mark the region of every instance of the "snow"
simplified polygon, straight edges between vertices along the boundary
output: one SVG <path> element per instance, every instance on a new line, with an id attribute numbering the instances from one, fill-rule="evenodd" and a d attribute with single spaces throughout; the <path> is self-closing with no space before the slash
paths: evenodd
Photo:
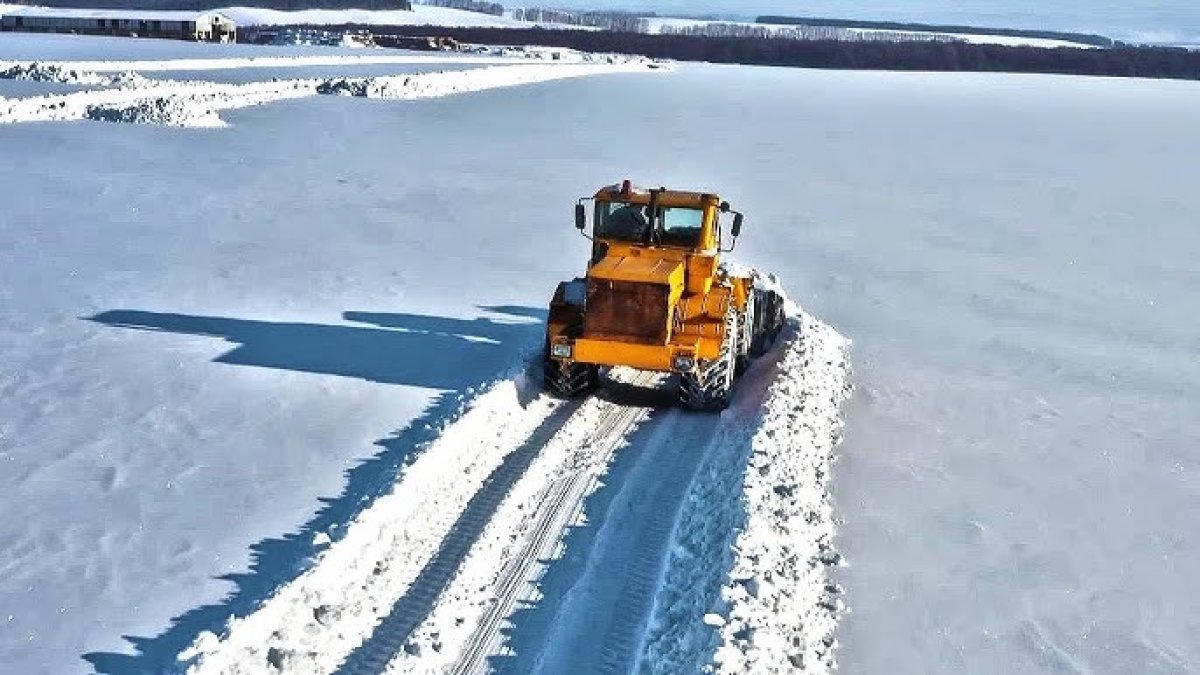
<path id="1" fill-rule="evenodd" d="M 223 640 L 206 631 L 179 658 L 189 662 L 188 675 L 253 673 L 266 672 L 270 660 L 296 675 L 333 672 L 409 590 L 429 564 L 475 494 L 523 441 L 561 405 L 545 397 L 525 405 L 513 381 L 498 384 L 479 397 L 456 424 L 449 425 L 402 475 L 393 492 L 379 499 L 344 528 L 344 537 L 316 556 L 313 567 L 282 589 L 253 614 L 232 621 Z"/>
<path id="2" fill-rule="evenodd" d="M 833 546 L 834 525 L 829 490 L 833 449 L 841 433 L 840 405 L 849 392 L 846 339 L 810 315 L 792 306 L 783 348 L 745 374 L 738 407 L 725 415 L 710 441 L 713 448 L 688 490 L 687 504 L 678 523 L 637 672 L 652 673 L 705 672 L 730 673 L 794 672 L 802 664 L 804 672 L 827 673 L 834 668 L 835 629 L 840 589 L 828 579 L 827 568 L 840 560 Z M 766 389 L 760 396 L 746 396 L 746 389 Z"/>
<path id="3" fill-rule="evenodd" d="M 762 420 L 756 425 L 742 490 L 746 522 L 739 530 L 733 545 L 734 560 L 721 596 L 729 608 L 720 629 L 720 644 L 714 656 L 715 673 L 791 673 L 797 666 L 816 674 L 834 669 L 836 612 L 841 608 L 841 588 L 827 580 L 826 567 L 839 559 L 833 548 L 834 523 L 829 494 L 833 449 L 841 435 L 841 404 L 848 394 L 846 340 L 808 314 L 798 316 L 797 336 L 777 366 L 780 375 L 769 391 Z"/>
<path id="4" fill-rule="evenodd" d="M 576 64 L 492 66 L 486 68 L 407 75 L 318 79 L 277 80 L 232 84 L 198 81 L 186 82 L 149 80 L 135 73 L 106 77 L 79 69 L 87 64 L 74 63 L 63 66 L 51 64 L 12 65 L 0 71 L 0 76 L 69 83 L 117 85 L 113 88 L 25 98 L 6 102 L 0 99 L 0 124 L 54 121 L 94 120 L 188 127 L 219 127 L 225 125 L 217 112 L 322 94 L 403 100 L 422 99 L 592 75 L 646 71 L 646 63 L 630 61 L 600 65 Z"/>
<path id="5" fill-rule="evenodd" d="M 8 124 L 1 134 L 0 189 L 0 543 L 0 664 L 20 674 L 166 672 L 188 646 L 217 659 L 229 617 L 248 617 L 344 544 L 347 526 L 390 493 L 418 508 L 411 471 L 426 457 L 447 457 L 441 432 L 473 414 L 504 411 L 522 424 L 519 383 L 504 377 L 541 339 L 540 319 L 556 282 L 579 275 L 589 247 L 570 225 L 573 200 L 617 179 L 718 191 L 747 216 L 738 258 L 777 273 L 794 299 L 853 341 L 854 391 L 831 480 L 839 594 L 836 658 L 844 672 L 1188 672 L 1200 670 L 1196 503 L 1200 365 L 1196 221 L 1200 213 L 1191 170 L 1200 147 L 1197 83 L 1045 76 L 846 72 L 686 65 L 669 77 L 621 73 L 410 102 L 313 96 L 227 112 L 217 131 L 116 124 Z M 614 590 L 580 561 L 622 559 L 599 533 L 620 531 L 620 505 L 647 502 L 621 490 L 653 443 L 614 455 L 613 487 L 587 502 L 590 528 L 564 542 L 566 556 L 545 561 L 546 595 L 507 619 L 519 635 L 534 636 L 574 587 Z M 706 578 L 707 600 L 694 605 L 690 659 L 722 656 L 722 663 L 756 658 L 735 633 L 756 620 L 750 584 L 731 572 Z M 3 58 L 46 61 L 243 57 L 252 53 L 137 41 L 4 35 Z M 429 518 L 430 531 L 445 527 L 463 501 L 453 479 L 419 488 L 446 497 L 447 510 Z M 463 480 L 476 486 L 498 451 L 482 448 Z M 356 631 L 381 609 L 358 605 L 341 620 Z M 435 533 L 412 546 L 408 573 L 427 555 Z M 503 427 L 484 422 L 455 429 L 473 439 Z M 745 494 L 773 500 L 775 473 Z M 664 415 L 645 428 L 697 431 Z M 766 541 L 747 518 L 745 552 Z M 297 620 L 320 631 L 328 610 Z M 755 582 L 759 599 L 784 589 Z M 423 464 L 440 477 L 454 466 Z"/>
<path id="6" fill-rule="evenodd" d="M 278 25 L 301 24 L 326 25 L 350 24 L 391 25 L 421 25 L 467 27 L 528 27 L 532 24 L 497 16 L 448 8 L 420 5 L 414 5 L 412 11 L 400 10 L 311 9 L 294 11 L 284 11 L 253 7 L 230 7 L 213 10 L 231 18 L 240 25 Z"/>
<path id="7" fill-rule="evenodd" d="M 77 8 L 43 7 L 33 6 L 29 7 L 9 8 L 2 13 L 17 14 L 26 17 L 46 17 L 55 18 L 60 17 L 102 19 L 128 19 L 174 21 L 194 21 L 211 16 L 217 12 L 209 11 L 157 11 L 136 9 L 124 10 L 116 10 L 89 8 Z"/>
<path id="8" fill-rule="evenodd" d="M 77 74 L 59 81 L 71 81 L 86 84 L 107 84 L 99 80 L 84 80 L 83 73 L 138 72 L 169 73 L 183 71 L 255 70 L 270 68 L 287 69 L 310 69 L 318 67 L 336 67 L 353 68 L 370 65 L 398 65 L 461 64 L 470 65 L 507 63 L 511 60 L 488 57 L 473 57 L 418 55 L 408 53 L 359 55 L 331 54 L 320 56 L 274 56 L 210 58 L 138 60 L 68 61 L 65 66 L 54 63 L 32 62 L 0 62 L 0 66 L 13 70 L 11 77 L 28 77 L 27 73 L 62 71 L 64 67 Z"/>

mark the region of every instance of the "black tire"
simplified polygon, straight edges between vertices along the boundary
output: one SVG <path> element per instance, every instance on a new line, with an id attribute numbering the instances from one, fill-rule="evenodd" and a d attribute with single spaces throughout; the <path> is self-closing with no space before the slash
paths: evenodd
<path id="1" fill-rule="evenodd" d="M 735 377 L 740 377 L 749 367 L 751 360 L 757 355 L 753 352 L 758 330 L 757 320 L 758 312 L 758 292 L 753 292 L 748 299 L 745 310 L 739 317 L 739 321 L 737 325 L 739 340 L 737 346 L 735 364 Z"/>
<path id="2" fill-rule="evenodd" d="M 784 319 L 784 312 L 782 296 L 773 291 L 757 291 L 754 335 L 749 352 L 751 357 L 756 358 L 767 353 L 782 330 Z"/>
<path id="3" fill-rule="evenodd" d="M 599 379 L 599 366 L 558 360 L 549 357 L 548 350 L 543 359 L 543 380 L 545 390 L 557 397 L 566 399 L 577 398 L 588 394 L 597 387 Z"/>
<path id="4" fill-rule="evenodd" d="M 711 361 L 701 361 L 693 372 L 681 374 L 679 380 L 679 401 L 685 407 L 695 411 L 715 412 L 727 408 L 731 400 L 733 384 L 736 376 L 737 364 L 738 319 L 736 310 L 731 306 L 727 313 L 725 335 L 718 358 Z"/>

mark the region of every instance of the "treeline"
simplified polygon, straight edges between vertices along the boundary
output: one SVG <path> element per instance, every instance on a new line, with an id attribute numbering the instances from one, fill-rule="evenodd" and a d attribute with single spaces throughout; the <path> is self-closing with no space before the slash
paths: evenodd
<path id="1" fill-rule="evenodd" d="M 740 23 L 713 22 L 674 26 L 668 24 L 660 27 L 659 32 L 664 35 L 686 35 L 712 37 L 728 37 L 766 39 L 772 38 L 798 40 L 880 40 L 895 41 L 918 40 L 950 41 L 956 39 L 943 35 L 928 33 L 879 31 L 861 32 L 835 26 L 813 26 L 807 25 L 785 26 L 755 25 Z"/>
<path id="2" fill-rule="evenodd" d="M 503 16 L 506 10 L 502 4 L 494 2 L 485 2 L 477 0 L 419 0 L 418 4 L 422 5 L 449 8 L 497 16 Z"/>
<path id="3" fill-rule="evenodd" d="M 540 29 L 464 28 L 433 26 L 353 26 L 344 28 L 367 29 L 377 34 L 388 33 L 413 36 L 436 35 L 452 37 L 460 42 L 494 45 L 526 44 L 570 48 L 594 53 L 616 52 L 683 61 L 698 61 L 718 63 L 841 69 L 876 69 L 880 70 L 1010 72 L 1183 79 L 1200 80 L 1200 51 L 1172 48 L 1123 46 L 1107 49 L 1049 48 L 929 41 L 886 42 L 882 41 L 801 40 L 642 34 L 620 32 Z"/>
<path id="4" fill-rule="evenodd" d="M 756 22 L 760 24 L 779 25 L 823 26 L 837 28 L 895 31 L 955 33 L 969 35 L 995 35 L 1013 37 L 1061 40 L 1103 47 L 1119 46 L 1117 42 L 1105 36 L 1094 34 L 1025 29 L 985 28 L 974 26 L 944 25 L 880 21 L 866 21 L 765 15 L 757 17 Z"/>
<path id="5" fill-rule="evenodd" d="M 646 33 L 649 29 L 649 23 L 642 15 L 616 11 L 588 11 L 582 12 L 534 7 L 512 9 L 512 18 L 522 21 L 592 27 L 612 31 Z"/>
<path id="6" fill-rule="evenodd" d="M 95 9 L 115 9 L 169 11 L 178 10 L 204 10 L 233 5 L 281 10 L 324 9 L 342 9 L 351 8 L 377 10 L 411 10 L 410 0 L 239 0 L 235 3 L 229 2 L 223 3 L 218 0 L 7 0 L 15 4 L 22 4 L 49 7 Z"/>

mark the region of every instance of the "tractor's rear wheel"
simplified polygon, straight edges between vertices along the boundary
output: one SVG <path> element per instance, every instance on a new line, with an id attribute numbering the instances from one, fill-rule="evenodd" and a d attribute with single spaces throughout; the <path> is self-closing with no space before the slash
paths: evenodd
<path id="1" fill-rule="evenodd" d="M 727 311 L 725 333 L 718 358 L 710 361 L 700 361 L 692 372 L 682 373 L 679 380 L 679 398 L 682 405 L 692 410 L 713 412 L 725 409 L 730 403 L 737 366 L 739 328 L 737 310 L 732 307 Z"/>
<path id="2" fill-rule="evenodd" d="M 543 366 L 544 386 L 547 391 L 561 398 L 576 398 L 589 393 L 596 388 L 599 380 L 599 366 L 552 359 L 547 352 L 544 358 Z"/>

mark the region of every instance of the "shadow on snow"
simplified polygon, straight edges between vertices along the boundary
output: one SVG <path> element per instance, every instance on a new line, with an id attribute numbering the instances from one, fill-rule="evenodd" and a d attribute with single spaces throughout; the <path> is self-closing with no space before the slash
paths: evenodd
<path id="1" fill-rule="evenodd" d="M 517 362 L 520 353 L 540 343 L 545 310 L 510 306 L 479 308 L 487 312 L 513 318 L 505 322 L 486 318 L 466 320 L 408 314 L 347 312 L 343 318 L 366 326 L 274 322 L 128 310 L 107 311 L 88 319 L 108 326 L 224 338 L 238 345 L 215 362 L 360 378 L 369 381 L 441 390 L 419 417 L 395 434 L 376 443 L 380 451 L 347 471 L 344 490 L 337 498 L 322 498 L 319 512 L 296 532 L 253 544 L 250 572 L 220 576 L 236 586 L 221 603 L 198 607 L 174 618 L 169 629 L 156 637 L 124 636 L 138 653 L 89 653 L 82 656 L 101 675 L 138 675 L 179 670 L 176 656 L 204 630 L 220 634 L 229 616 L 246 616 L 272 595 L 275 590 L 307 569 L 318 550 L 313 541 L 316 534 L 326 533 L 336 540 L 343 528 L 391 486 L 424 445 L 435 439 L 443 425 L 459 415 L 466 401 L 460 391 L 483 384 Z"/>

